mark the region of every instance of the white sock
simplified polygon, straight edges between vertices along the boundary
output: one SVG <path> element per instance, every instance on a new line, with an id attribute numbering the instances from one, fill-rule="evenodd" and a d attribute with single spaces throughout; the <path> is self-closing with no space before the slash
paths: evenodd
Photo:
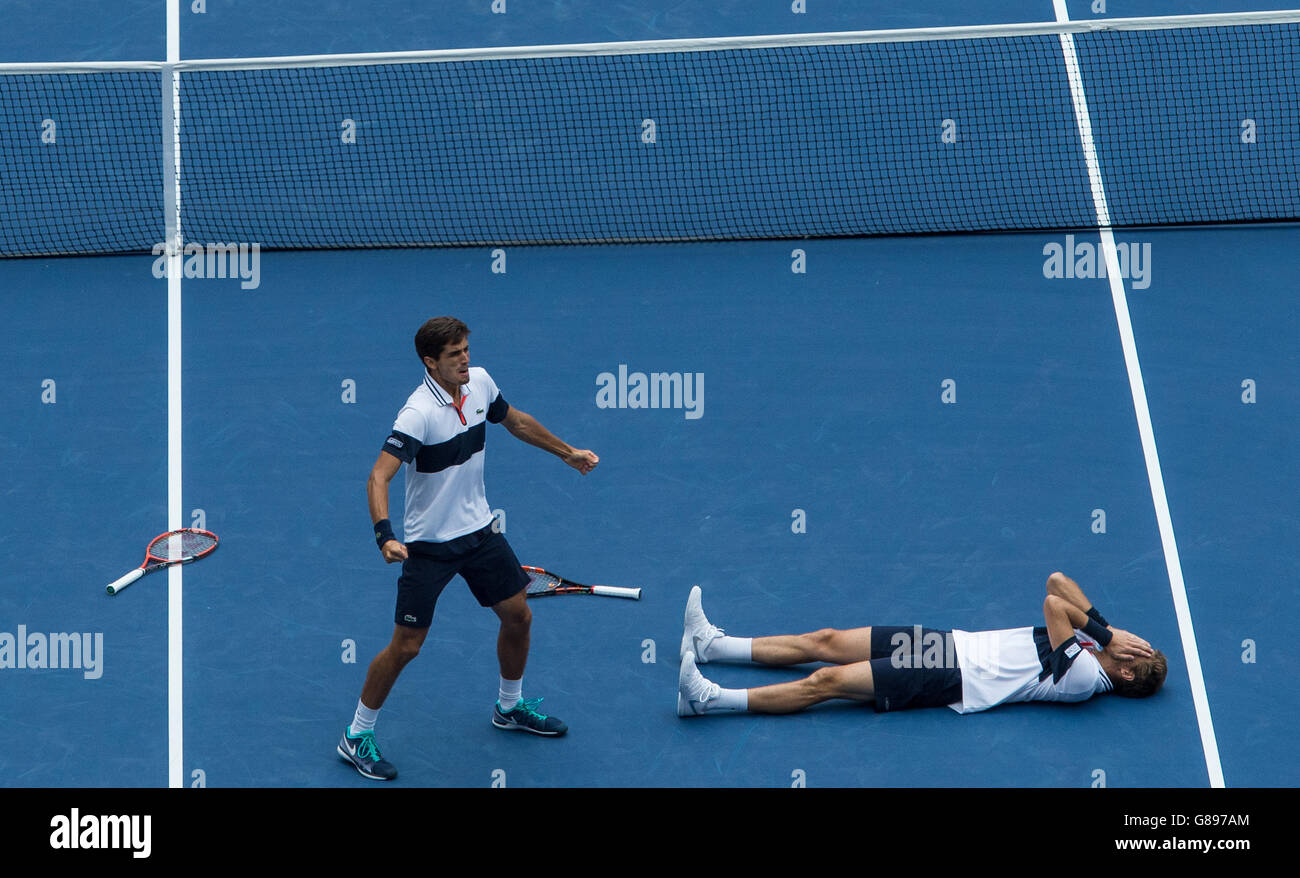
<path id="1" fill-rule="evenodd" d="M 747 662 L 752 661 L 752 638 L 734 637 L 725 635 L 715 639 L 706 646 L 704 658 L 708 661 L 724 661 Z"/>
<path id="2" fill-rule="evenodd" d="M 707 706 L 708 710 L 748 711 L 748 689 L 731 689 L 721 688 L 718 697 L 710 701 Z"/>
<path id="3" fill-rule="evenodd" d="M 354 719 L 350 726 L 350 730 L 354 737 L 374 729 L 379 709 L 368 709 L 359 699 Z"/>
<path id="4" fill-rule="evenodd" d="M 499 691 L 499 700 L 502 712 L 507 713 L 515 707 L 521 699 L 522 679 L 517 680 L 509 680 L 500 676 Z"/>

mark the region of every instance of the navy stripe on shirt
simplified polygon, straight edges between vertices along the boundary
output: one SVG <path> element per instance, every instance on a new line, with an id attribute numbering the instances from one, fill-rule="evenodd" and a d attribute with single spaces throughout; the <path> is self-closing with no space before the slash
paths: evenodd
<path id="1" fill-rule="evenodd" d="M 475 453 L 484 450 L 486 433 L 485 424 L 481 422 L 446 441 L 430 445 L 422 445 L 415 455 L 416 471 L 422 473 L 435 473 L 466 463 Z"/>

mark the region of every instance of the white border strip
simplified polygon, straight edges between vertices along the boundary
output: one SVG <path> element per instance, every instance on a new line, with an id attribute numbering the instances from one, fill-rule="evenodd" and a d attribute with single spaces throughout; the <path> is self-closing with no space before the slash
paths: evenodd
<path id="1" fill-rule="evenodd" d="M 182 353 L 181 310 L 182 251 L 180 246 L 179 183 L 180 152 L 179 133 L 180 112 L 179 73 L 169 66 L 179 60 L 179 0 L 166 0 L 166 47 L 168 62 L 160 76 L 163 94 L 164 200 L 168 214 L 165 220 L 167 251 L 168 367 L 168 531 L 183 527 L 182 458 Z M 174 788 L 184 787 L 183 707 L 183 565 L 172 565 L 168 570 L 168 786 Z"/>
<path id="2" fill-rule="evenodd" d="M 154 61 L 135 61 L 103 62 L 90 61 L 86 62 L 62 62 L 0 63 L 0 75 L 85 74 L 131 72 L 156 72 L 161 70 L 164 62 Z"/>
<path id="3" fill-rule="evenodd" d="M 473 48 L 402 52 L 188 60 L 167 59 L 183 71 L 252 69 L 418 63 L 436 63 L 560 57 L 669 53 L 827 45 L 978 39 L 1061 34 L 1300 23 L 1300 9 L 1251 12 L 1085 20 L 951 27 L 616 42 L 557 45 Z M 62 62 L 38 64 L 0 64 L 0 74 L 81 73 L 162 69 L 160 62 Z"/>
<path id="4" fill-rule="evenodd" d="M 1072 34 L 1063 32 L 1060 37 L 1095 204 L 1103 252 L 1152 495 L 1163 549 L 1210 783 L 1211 787 L 1222 788 L 1225 784 L 1180 561 L 1161 469 L 1131 321 L 1094 142 L 1086 99 Z M 1052 0 L 1058 19 L 1069 20 L 1064 0 Z"/>

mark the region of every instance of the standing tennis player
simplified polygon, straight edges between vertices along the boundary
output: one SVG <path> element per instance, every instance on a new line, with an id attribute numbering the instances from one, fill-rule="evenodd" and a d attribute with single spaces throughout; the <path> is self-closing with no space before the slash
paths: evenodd
<path id="1" fill-rule="evenodd" d="M 502 423 L 516 438 L 555 454 L 585 476 L 600 462 L 595 453 L 576 449 L 554 436 L 533 417 L 507 404 L 490 375 L 482 368 L 469 366 L 468 326 L 456 318 L 440 317 L 427 321 L 416 334 L 415 347 L 427 373 L 402 408 L 370 474 L 367 493 L 376 542 L 386 563 L 401 562 L 392 642 L 371 661 L 353 721 L 338 744 L 338 753 L 365 777 L 387 780 L 397 777 L 395 767 L 383 759 L 373 734 L 377 715 L 402 669 L 418 654 L 428 632 L 438 595 L 455 575 L 460 574 L 481 606 L 490 607 L 500 619 L 497 649 L 500 671 L 499 697 L 491 715 L 494 727 L 556 737 L 568 731 L 564 723 L 537 710 L 542 698 L 523 700 L 520 691 L 530 643 L 531 612 L 524 597 L 528 578 L 504 536 L 493 529 L 483 481 L 486 422 Z M 388 518 L 388 485 L 402 465 L 406 465 L 405 543 L 396 538 Z"/>

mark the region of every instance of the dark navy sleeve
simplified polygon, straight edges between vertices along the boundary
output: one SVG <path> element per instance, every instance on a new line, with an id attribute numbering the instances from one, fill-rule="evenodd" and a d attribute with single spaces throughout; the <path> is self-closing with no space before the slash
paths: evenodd
<path id="1" fill-rule="evenodd" d="M 503 421 L 508 413 L 510 408 L 509 404 L 505 401 L 499 391 L 496 397 L 489 407 L 486 416 L 487 421 L 494 423 L 499 423 Z"/>
<path id="2" fill-rule="evenodd" d="M 1059 683 L 1083 650 L 1076 636 L 1072 636 L 1042 658 L 1043 670 L 1039 677 L 1040 681 L 1051 675 L 1054 683 Z"/>
<path id="3" fill-rule="evenodd" d="M 415 457 L 421 446 L 420 442 L 407 434 L 394 430 L 385 441 L 382 450 L 397 458 L 405 463 L 410 463 Z"/>

